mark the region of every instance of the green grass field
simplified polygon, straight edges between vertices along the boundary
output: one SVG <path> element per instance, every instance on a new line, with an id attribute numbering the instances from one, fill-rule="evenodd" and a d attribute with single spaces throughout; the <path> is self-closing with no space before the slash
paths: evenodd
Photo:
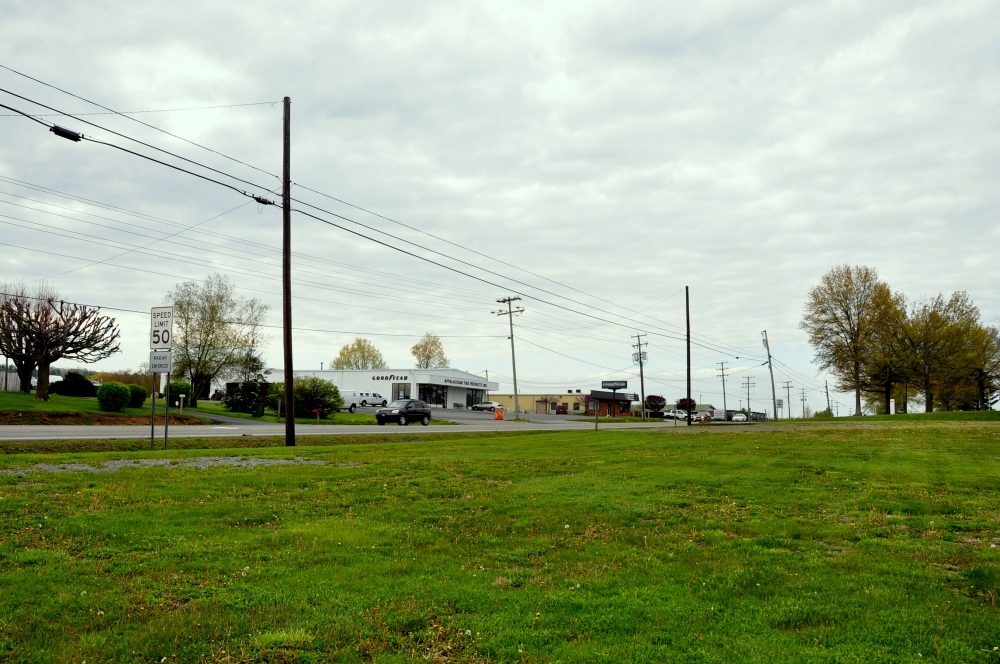
<path id="1" fill-rule="evenodd" d="M 50 395 L 50 401 L 36 401 L 33 393 L 27 394 L 16 392 L 0 391 L 0 411 L 49 412 L 66 412 L 97 413 L 101 412 L 96 397 L 71 397 L 56 395 Z M 126 409 L 122 413 L 129 415 L 144 415 L 149 416 L 149 408 Z"/>
<path id="2" fill-rule="evenodd" d="M 553 661 L 840 662 L 1000 662 L 1000 464 L 1000 427 L 993 423 L 929 423 L 921 425 L 785 427 L 774 430 L 717 428 L 551 433 L 493 437 L 438 434 L 425 439 L 350 445 L 341 437 L 295 448 L 16 455 L 0 456 L 0 662 L 98 662 Z M 114 460 L 173 459 L 177 464 L 103 472 L 26 470 L 39 463 L 96 465 Z M 317 462 L 247 468 L 185 466 L 196 459 L 236 457 Z"/>
<path id="3" fill-rule="evenodd" d="M 284 423 L 284 417 L 279 418 L 273 411 L 265 411 L 264 417 L 254 418 L 251 414 L 227 411 L 221 403 L 201 400 L 195 408 L 185 407 L 183 413 L 203 416 L 211 414 L 272 423 Z M 343 411 L 328 414 L 326 418 L 319 418 L 318 425 L 377 425 L 374 414 L 357 412 L 353 413 Z M 309 424 L 318 424 L 314 415 L 310 417 L 295 417 L 296 423 Z M 158 401 L 157 412 L 162 412 Z M 435 420 L 435 424 L 443 424 L 444 422 Z M 175 407 L 171 412 L 178 412 Z"/>

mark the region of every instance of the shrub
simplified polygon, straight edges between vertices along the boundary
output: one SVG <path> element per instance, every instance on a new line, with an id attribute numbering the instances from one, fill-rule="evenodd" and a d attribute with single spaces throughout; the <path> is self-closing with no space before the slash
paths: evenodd
<path id="1" fill-rule="evenodd" d="M 128 404 L 129 408 L 137 408 L 142 407 L 148 396 L 147 390 L 142 386 L 131 384 L 133 385 L 128 385 L 130 392 L 130 398 Z"/>
<path id="2" fill-rule="evenodd" d="M 300 377 L 295 380 L 293 387 L 294 408 L 296 417 L 313 417 L 313 408 L 319 408 L 325 411 L 321 416 L 325 418 L 328 413 L 335 413 L 343 406 L 344 400 L 340 395 L 338 387 L 331 382 L 315 377 Z M 284 403 L 284 383 L 271 383 L 267 400 L 269 409 L 277 411 L 279 399 L 282 403 L 282 414 L 285 410 Z"/>
<path id="3" fill-rule="evenodd" d="M 260 381 L 247 381 L 240 383 L 228 383 L 226 393 L 221 399 L 224 406 L 228 411 L 251 413 L 254 405 L 266 400 L 269 392 L 269 383 Z"/>
<path id="4" fill-rule="evenodd" d="M 131 393 L 128 386 L 115 381 L 111 381 L 103 384 L 97 391 L 96 394 L 99 406 L 101 410 L 109 412 L 120 412 L 129 404 Z"/>
<path id="5" fill-rule="evenodd" d="M 79 373 L 73 372 L 69 372 L 59 381 L 53 382 L 48 389 L 50 393 L 64 396 L 83 397 L 93 397 L 97 394 L 98 388 L 89 380 Z"/>
<path id="6" fill-rule="evenodd" d="M 192 395 L 192 387 L 190 383 L 183 381 L 173 381 L 168 384 L 169 392 L 170 405 L 177 408 L 180 404 L 179 394 L 185 394 L 185 404 L 190 405 L 190 398 Z"/>

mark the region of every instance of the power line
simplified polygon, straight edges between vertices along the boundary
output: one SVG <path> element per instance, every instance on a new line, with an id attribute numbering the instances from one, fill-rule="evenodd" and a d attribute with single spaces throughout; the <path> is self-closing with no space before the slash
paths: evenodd
<path id="1" fill-rule="evenodd" d="M 261 188 L 266 190 L 267 189 L 259 185 L 243 179 L 213 168 L 201 163 L 181 156 L 167 150 L 162 149 L 145 142 L 139 140 L 120 133 L 89 121 L 81 119 L 72 114 L 64 113 L 59 110 L 18 94 L 12 92 L 6 89 L 0 88 L 1 91 L 16 97 L 50 110 L 55 111 L 61 114 L 78 120 L 79 121 L 98 128 L 113 134 L 135 142 L 139 144 L 169 155 L 176 158 L 196 165 L 200 167 L 225 176 L 242 183 Z M 249 194 L 232 186 L 214 179 L 173 165 L 168 163 L 128 149 L 114 144 L 86 137 L 81 134 L 79 134 L 53 126 L 52 129 L 55 130 L 60 129 L 61 131 L 56 132 L 65 137 L 71 137 L 70 134 L 72 134 L 73 140 L 90 140 L 90 141 L 106 145 L 149 160 L 169 167 L 179 171 L 184 172 L 231 189 L 245 196 L 253 198 L 260 203 L 273 205 L 273 202 L 263 198 Z M 536 290 L 558 297 L 561 297 L 559 295 L 550 291 L 504 275 L 495 272 L 479 266 L 477 266 L 457 258 L 443 254 L 444 253 L 419 245 L 415 245 L 425 250 L 430 251 L 446 258 L 469 266 L 475 269 L 481 270 L 494 275 L 507 279 Z M 29 76 L 20 72 L 4 66 L 4 68 L 12 72 L 30 79 L 69 95 L 73 96 L 115 113 L 123 116 L 124 117 L 130 117 L 128 116 L 114 111 L 95 102 L 92 102 L 72 93 L 70 93 L 62 89 Z M 370 230 L 378 232 L 377 230 L 358 221 L 345 217 L 298 199 L 292 199 L 299 203 L 320 211 L 330 215 L 361 226 Z M 709 350 L 712 350 L 736 357 L 739 357 L 720 347 L 713 347 L 709 345 L 699 343 L 698 345 Z M 560 307 L 549 302 L 542 300 L 535 295 L 534 298 L 551 306 L 555 306 L 580 315 L 587 315 L 576 312 L 566 307 Z M 231 159 L 232 158 L 195 143 L 188 141 L 190 143 L 211 151 Z M 19 113 L 36 121 L 36 122 L 40 122 L 35 118 L 16 109 L 12 109 Z M 302 214 L 306 214 L 326 223 L 330 223 L 329 221 L 323 220 L 313 215 L 309 215 L 301 210 L 296 210 Z M 536 274 L 522 268 L 517 268 L 511 264 L 507 263 L 503 263 L 507 265 L 534 275 Z M 450 243 L 467 250 L 482 255 L 481 253 L 454 243 Z M 572 290 L 586 294 L 578 289 L 563 284 L 559 284 Z M 609 323 L 616 324 L 626 327 L 628 326 L 598 318 L 598 317 L 590 316 Z M 564 298 L 582 306 L 586 306 L 585 304 L 569 298 Z M 607 302 L 608 301 L 588 293 L 587 296 Z M 268 172 L 261 169 L 253 167 L 248 164 L 243 164 L 261 172 L 266 173 Z M 667 334 L 658 333 L 658 336 L 664 336 L 668 338 L 678 338 Z M 389 220 L 415 230 L 420 230 L 399 222 L 395 222 L 395 220 Z M 599 311 L 606 314 L 615 315 L 610 312 L 594 307 Z M 373 242 L 373 239 L 358 233 L 354 233 Z M 326 195 L 303 186 L 304 188 L 324 196 L 328 196 Z M 626 320 L 630 320 L 634 322 L 640 322 L 630 318 L 624 317 Z M 348 230 L 335 224 L 330 224 L 340 228 L 343 230 Z M 148 124 L 131 118 L 131 119 L 145 125 Z M 402 239 L 391 235 L 389 236 L 402 241 Z M 449 241 L 432 236 L 440 240 L 448 242 Z M 548 280 L 554 283 L 560 283 L 553 280 Z M 481 281 L 485 281 L 487 283 L 492 283 L 487 281 L 480 278 Z M 240 163 L 244 163 L 234 159 L 232 160 Z M 733 350 L 738 350 L 734 346 Z M 446 267 L 438 263 L 436 264 Z M 151 125 L 146 125 L 154 128 Z M 668 323 L 664 324 L 673 325 Z M 384 217 L 384 218 L 388 219 L 390 218 Z M 415 254 L 409 254 L 415 256 Z"/>
<path id="2" fill-rule="evenodd" d="M 236 104 L 212 106 L 192 107 L 169 109 L 161 109 L 130 111 L 115 111 L 75 113 L 76 116 L 111 115 L 123 115 L 176 112 L 184 111 L 205 110 L 231 108 L 264 105 L 273 105 L 281 101 L 273 101 Z M 67 117 L 67 115 L 62 113 L 50 113 L 46 114 L 31 114 L 31 117 Z M 16 115 L 10 114 L 0 114 L 0 117 L 16 117 Z"/>
<path id="3" fill-rule="evenodd" d="M 243 179 L 213 168 L 199 162 L 186 158 L 169 151 L 120 133 L 89 121 L 81 119 L 72 114 L 64 113 L 59 110 L 18 94 L 12 92 L 0 87 L 1 91 L 47 109 L 51 110 L 98 128 L 108 132 L 135 142 L 139 144 L 164 153 L 187 162 L 194 164 L 206 169 L 233 179 L 239 182 L 260 188 L 265 189 L 258 184 Z M 274 205 L 272 201 L 248 194 L 232 186 L 193 172 L 150 157 L 137 152 L 132 151 L 117 145 L 88 138 L 81 135 L 73 140 L 81 140 L 79 139 L 89 140 L 122 150 L 129 153 L 155 162 L 195 176 L 220 185 L 228 187 L 243 195 L 251 197 L 263 204 L 267 204 Z M 493 275 L 508 279 L 527 287 L 532 288 L 556 297 L 560 297 L 559 295 L 550 291 L 504 275 L 495 272 L 442 253 L 438 251 L 419 245 L 415 245 L 425 250 L 430 251 L 444 257 L 469 266 L 476 269 L 481 270 Z M 82 100 L 109 111 L 123 116 L 167 134 L 174 136 L 174 135 L 142 122 L 109 108 L 96 103 L 40 80 L 6 66 L 0 65 L 2 67 L 14 73 L 52 88 L 64 93 Z M 352 219 L 343 216 L 313 205 L 299 199 L 292 198 L 294 201 L 325 213 L 334 216 L 376 232 L 380 232 L 378 230 Z M 392 222 L 431 236 L 440 241 L 448 242 L 448 243 L 481 256 L 490 257 L 474 250 L 438 237 L 387 217 L 380 215 L 376 215 Z M 610 302 L 601 298 L 572 287 L 536 274 L 523 268 L 519 268 L 509 263 L 500 260 L 501 263 L 547 280 L 562 286 L 605 302 Z M 273 175 L 268 172 L 235 159 L 199 144 L 181 139 L 189 143 L 210 151 L 252 168 L 258 171 L 266 174 Z M 302 185 L 298 185 L 305 189 L 326 197 L 365 211 L 371 214 L 377 214 L 341 200 Z M 740 357 L 720 347 L 714 347 L 704 344 L 696 344 L 702 347 L 711 350 L 736 357 Z M 16 109 L 11 109 L 36 121 L 35 118 Z M 601 309 L 595 307 L 597 310 L 609 315 L 616 315 L 611 312 Z M 587 306 L 585 304 L 569 298 L 564 298 L 582 306 Z M 657 336 L 665 336 L 668 338 L 677 338 L 664 334 L 660 334 Z M 638 323 L 639 321 L 625 317 L 625 319 Z M 734 350 L 748 354 L 734 347 L 730 347 Z M 677 328 L 678 326 L 668 323 L 663 323 Z M 389 236 L 402 241 L 404 240 L 395 236 Z M 66 132 L 68 133 L 75 134 L 75 132 Z M 363 235 L 357 234 L 363 237 L 368 237 Z M 307 214 L 301 211 L 298 211 L 303 214 Z M 543 302 L 540 298 L 534 297 Z M 613 302 L 617 306 L 621 306 Z"/>
<path id="4" fill-rule="evenodd" d="M 264 170 L 182 137 L 144 122 L 140 120 L 75 94 L 51 84 L 4 65 L 0 64 L 0 67 L 18 75 L 95 106 L 143 125 L 154 130 L 208 151 L 267 175 L 280 179 L 277 175 Z"/>
<path id="5" fill-rule="evenodd" d="M 385 333 L 361 331 L 349 331 L 314 328 L 292 327 L 291 329 L 296 331 L 375 336 L 421 338 L 423 334 Z M 58 300 L 63 303 L 92 308 L 138 314 L 149 316 L 151 312 L 114 307 L 81 303 L 64 300 Z M 501 335 L 434 335 L 443 338 L 483 338 L 494 339 L 505 338 Z M 4 292 L 0 292 L 0 296 L 46 301 L 50 299 Z M 258 327 L 281 329 L 280 325 L 259 324 Z M 238 324 L 239 321 L 224 321 L 218 321 L 227 324 Z"/>

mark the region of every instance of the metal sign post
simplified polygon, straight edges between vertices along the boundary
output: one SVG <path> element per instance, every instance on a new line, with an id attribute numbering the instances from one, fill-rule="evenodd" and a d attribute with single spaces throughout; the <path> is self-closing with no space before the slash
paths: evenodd
<path id="1" fill-rule="evenodd" d="M 172 332 L 173 318 L 173 306 L 168 307 L 155 307 L 151 309 L 150 344 L 151 349 L 149 367 L 150 372 L 154 375 L 153 428 L 155 432 L 155 397 L 156 377 L 157 373 L 167 373 L 167 385 L 165 395 L 164 450 L 168 445 L 169 407 L 169 383 L 172 370 L 172 354 L 173 336 Z"/>

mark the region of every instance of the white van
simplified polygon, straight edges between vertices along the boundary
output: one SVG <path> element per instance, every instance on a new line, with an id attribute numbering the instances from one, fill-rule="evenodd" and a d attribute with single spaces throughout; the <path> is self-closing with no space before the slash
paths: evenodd
<path id="1" fill-rule="evenodd" d="M 362 405 L 359 391 L 347 390 L 340 390 L 340 394 L 344 401 L 341 410 L 345 409 L 352 413 L 361 405 Z"/>
<path id="2" fill-rule="evenodd" d="M 344 401 L 342 408 L 348 410 L 353 413 L 358 407 L 379 406 L 383 407 L 387 405 L 388 401 L 378 393 L 372 392 L 349 390 L 341 390 L 340 393 Z"/>

